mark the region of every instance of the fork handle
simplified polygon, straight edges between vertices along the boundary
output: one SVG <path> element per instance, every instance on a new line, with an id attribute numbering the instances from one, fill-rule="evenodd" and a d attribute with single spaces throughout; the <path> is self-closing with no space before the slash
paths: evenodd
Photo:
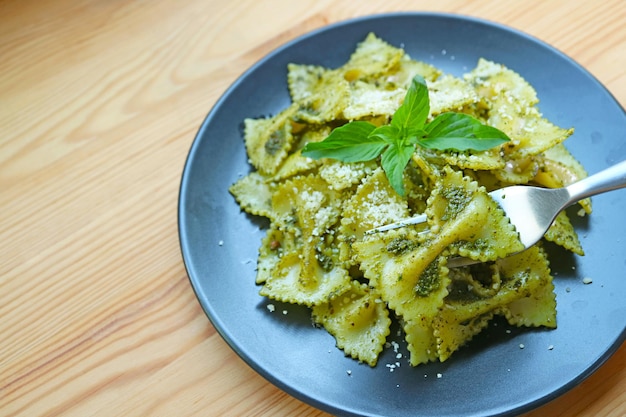
<path id="1" fill-rule="evenodd" d="M 570 185 L 565 187 L 569 194 L 569 199 L 566 206 L 571 205 L 585 198 L 606 192 L 626 187 L 626 160 L 625 160 L 595 174 Z"/>

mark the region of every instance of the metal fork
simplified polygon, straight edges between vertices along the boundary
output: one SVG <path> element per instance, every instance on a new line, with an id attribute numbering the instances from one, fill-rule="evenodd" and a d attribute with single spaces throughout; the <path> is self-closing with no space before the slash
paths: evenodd
<path id="1" fill-rule="evenodd" d="M 490 192 L 489 195 L 497 202 L 519 234 L 519 238 L 526 249 L 538 242 L 544 235 L 559 213 L 566 208 L 583 199 L 602 193 L 626 187 L 626 160 L 584 179 L 562 188 L 551 189 L 532 186 L 510 186 Z M 424 222 L 427 220 L 425 214 L 414 217 L 366 231 L 366 234 L 381 232 Z M 448 267 L 456 267 L 469 265 L 480 262 L 471 259 L 458 257 L 449 259 Z"/>

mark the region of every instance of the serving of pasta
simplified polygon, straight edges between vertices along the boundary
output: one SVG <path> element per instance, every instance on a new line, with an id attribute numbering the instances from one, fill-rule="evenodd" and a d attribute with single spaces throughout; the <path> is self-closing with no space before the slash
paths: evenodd
<path id="1" fill-rule="evenodd" d="M 438 360 L 444 361 L 487 326 L 494 316 L 503 316 L 511 325 L 556 328 L 556 301 L 549 264 L 542 242 L 524 251 L 510 222 L 487 192 L 512 184 L 531 184 L 554 188 L 564 186 L 587 176 L 585 171 L 563 145 L 574 129 L 557 127 L 539 113 L 536 91 L 520 75 L 500 64 L 483 59 L 461 77 L 447 74 L 430 64 L 413 59 L 404 51 L 369 33 L 342 67 L 330 68 L 292 63 L 286 70 L 292 103 L 276 116 L 244 120 L 244 140 L 252 172 L 240 178 L 229 190 L 246 213 L 269 218 L 269 226 L 259 249 L 256 278 L 262 296 L 282 302 L 309 306 L 313 322 L 334 336 L 338 348 L 359 361 L 375 366 L 388 338 L 392 320 L 397 320 L 403 329 L 412 366 Z M 429 120 L 447 112 L 465 113 L 507 134 L 509 142 L 484 151 L 437 150 L 417 146 L 402 174 L 404 196 L 391 186 L 379 158 L 357 162 L 344 162 L 328 158 L 313 159 L 301 153 L 306 144 L 324 141 L 333 130 L 355 120 L 380 126 L 390 122 L 416 75 L 428 82 Z M 566 213 L 562 211 L 544 238 L 578 255 L 584 255 L 580 241 Z M 368 230 L 425 212 L 427 224 L 409 226 L 381 233 L 367 234 Z M 480 260 L 480 264 L 450 269 L 446 262 L 454 255 Z M 592 213 L 589 199 L 580 202 L 579 216 Z"/>

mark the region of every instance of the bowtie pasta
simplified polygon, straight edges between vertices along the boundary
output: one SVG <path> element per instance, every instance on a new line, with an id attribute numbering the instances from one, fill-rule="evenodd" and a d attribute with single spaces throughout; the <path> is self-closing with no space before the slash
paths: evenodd
<path id="1" fill-rule="evenodd" d="M 475 68 L 458 78 L 414 58 L 370 33 L 357 47 L 346 64 L 336 69 L 290 63 L 287 78 L 292 104 L 272 117 L 245 120 L 245 145 L 253 171 L 231 186 L 230 191 L 245 212 L 270 219 L 270 224 L 259 250 L 256 281 L 262 296 L 283 302 L 310 306 L 313 322 L 329 331 L 345 354 L 374 367 L 390 333 L 391 319 L 400 321 L 413 365 L 446 359 L 481 331 L 495 315 L 504 316 L 511 325 L 556 327 L 556 304 L 549 263 L 541 243 L 524 252 L 514 229 L 487 192 L 509 185 L 530 183 L 557 188 L 586 177 L 586 172 L 561 143 L 574 132 L 554 125 L 539 113 L 537 93 L 520 75 L 501 65 L 481 58 Z M 479 152 L 436 151 L 418 147 L 404 173 L 405 197 L 400 197 L 391 187 L 377 160 L 349 164 L 329 159 L 313 160 L 300 154 L 304 144 L 323 140 L 334 128 L 352 120 L 365 120 L 377 125 L 389 122 L 416 74 L 428 81 L 431 118 L 445 111 L 464 112 L 505 132 L 512 140 L 495 149 Z M 544 238 L 583 256 L 583 251 L 567 214 L 562 212 Z M 427 214 L 427 223 L 374 234 L 364 234 L 367 230 L 423 213 Z M 447 268 L 449 256 L 463 256 L 482 261 L 473 267 Z M 582 213 L 591 213 L 590 200 L 580 202 Z"/>

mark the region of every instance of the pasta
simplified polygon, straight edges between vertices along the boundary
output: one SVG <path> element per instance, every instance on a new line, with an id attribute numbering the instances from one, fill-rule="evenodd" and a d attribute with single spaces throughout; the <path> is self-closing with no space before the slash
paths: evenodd
<path id="1" fill-rule="evenodd" d="M 511 325 L 556 328 L 556 304 L 549 264 L 541 242 L 525 252 L 505 214 L 488 195 L 488 191 L 513 184 L 535 184 L 558 188 L 585 177 L 587 173 L 562 144 L 574 131 L 556 126 L 540 115 L 536 91 L 519 75 L 502 65 L 481 58 L 475 68 L 459 78 L 415 59 L 371 33 L 356 48 L 347 63 L 336 69 L 290 63 L 287 78 L 292 104 L 274 117 L 244 120 L 245 145 L 253 170 L 229 188 L 243 211 L 270 219 L 270 225 L 259 249 L 256 283 L 261 286 L 259 294 L 274 300 L 305 305 L 311 308 L 313 322 L 333 335 L 339 349 L 359 361 L 375 366 L 388 336 L 392 319 L 400 321 L 410 353 L 410 365 L 445 360 L 488 325 L 493 316 L 503 316 Z M 417 74 L 429 82 L 430 118 L 447 111 L 467 113 L 487 124 L 501 129 L 512 141 L 488 151 L 441 151 L 417 147 L 404 173 L 405 197 L 401 197 L 388 183 L 379 161 L 346 163 L 330 159 L 313 160 L 300 153 L 306 143 L 322 141 L 336 127 L 357 119 L 377 125 L 386 124 L 399 107 L 412 80 Z M 568 215 L 562 212 L 544 238 L 580 256 L 584 253 Z M 427 223 L 368 235 L 367 230 L 423 213 L 427 216 Z M 482 262 L 468 267 L 448 268 L 450 256 L 468 257 Z M 583 215 L 591 212 L 590 200 L 580 202 Z"/>

